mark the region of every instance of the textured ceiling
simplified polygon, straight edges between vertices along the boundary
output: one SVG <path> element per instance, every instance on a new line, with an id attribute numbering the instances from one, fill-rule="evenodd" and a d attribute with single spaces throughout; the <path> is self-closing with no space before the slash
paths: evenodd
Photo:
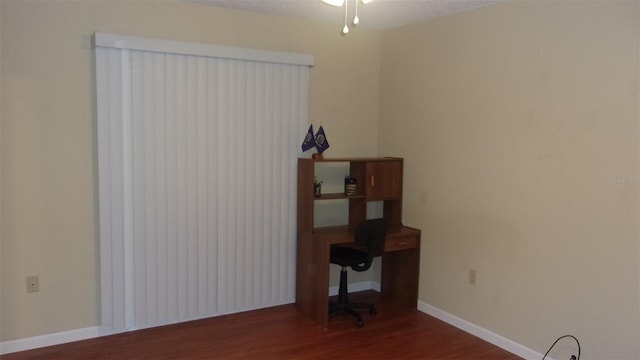
<path id="1" fill-rule="evenodd" d="M 358 15 L 361 21 L 359 26 L 366 28 L 384 30 L 449 14 L 492 4 L 500 0 L 374 0 L 366 6 L 359 2 L 358 9 Z M 318 0 L 189 0 L 195 2 L 230 8 L 288 16 L 302 17 L 318 21 L 344 25 L 344 7 L 336 7 L 325 4 Z M 353 18 L 356 0 L 347 0 L 350 22 Z"/>

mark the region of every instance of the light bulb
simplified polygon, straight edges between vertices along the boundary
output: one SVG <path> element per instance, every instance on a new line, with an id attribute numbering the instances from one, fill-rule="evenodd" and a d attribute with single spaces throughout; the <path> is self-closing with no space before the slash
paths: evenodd
<path id="1" fill-rule="evenodd" d="M 358 10 L 358 0 L 355 0 L 355 16 L 353 20 L 353 25 L 355 26 L 359 23 Z"/>
<path id="2" fill-rule="evenodd" d="M 344 8 L 345 6 L 344 24 L 343 31 L 342 29 L 342 34 L 345 35 L 349 32 L 348 21 L 348 3 L 345 3 Z"/>

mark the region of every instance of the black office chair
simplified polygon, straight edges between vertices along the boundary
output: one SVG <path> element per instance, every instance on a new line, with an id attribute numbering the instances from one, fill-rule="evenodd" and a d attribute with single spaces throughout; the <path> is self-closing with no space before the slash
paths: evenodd
<path id="1" fill-rule="evenodd" d="M 352 303 L 348 301 L 347 280 L 347 267 L 351 267 L 355 271 L 361 272 L 369 269 L 375 256 L 379 256 L 382 253 L 388 225 L 385 219 L 375 219 L 365 220 L 358 225 L 355 231 L 355 243 L 360 246 L 363 250 L 345 246 L 332 246 L 330 252 L 330 263 L 336 264 L 341 266 L 340 280 L 338 302 L 329 302 L 329 314 L 343 311 L 355 317 L 357 326 L 361 328 L 364 324 L 362 315 L 356 309 L 364 308 L 369 309 L 370 314 L 375 315 L 377 311 L 374 303 Z"/>

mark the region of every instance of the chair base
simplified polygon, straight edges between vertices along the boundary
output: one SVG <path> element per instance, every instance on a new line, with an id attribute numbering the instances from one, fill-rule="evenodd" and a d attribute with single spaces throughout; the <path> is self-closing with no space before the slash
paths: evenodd
<path id="1" fill-rule="evenodd" d="M 355 309 L 368 309 L 370 315 L 377 315 L 377 310 L 374 303 L 353 303 L 348 301 L 347 282 L 347 272 L 346 267 L 342 267 L 340 275 L 340 282 L 338 298 L 338 302 L 329 302 L 329 315 L 340 312 L 344 312 L 356 318 L 356 327 L 362 327 L 364 323 L 362 314 Z"/>

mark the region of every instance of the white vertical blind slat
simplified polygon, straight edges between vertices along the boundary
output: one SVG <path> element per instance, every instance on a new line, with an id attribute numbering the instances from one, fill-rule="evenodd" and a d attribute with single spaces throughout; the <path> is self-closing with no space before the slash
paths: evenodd
<path id="1" fill-rule="evenodd" d="M 274 239 L 271 245 L 270 264 L 272 265 L 270 271 L 270 287 L 271 293 L 270 302 L 275 303 L 280 292 L 279 281 L 281 278 L 279 271 L 281 262 L 279 258 L 281 251 L 279 239 L 281 235 L 279 227 L 280 215 L 280 208 L 282 200 L 281 195 L 279 197 L 272 199 L 273 226 L 271 228 L 271 239 Z M 279 193 L 280 187 L 280 182 L 277 178 L 277 174 L 281 174 L 283 171 L 281 162 L 275 160 L 280 158 L 280 152 L 283 142 L 282 130 L 279 123 L 279 119 L 275 117 L 271 120 L 274 125 L 274 131 L 271 135 L 274 141 L 273 152 L 274 163 L 272 177 L 272 184 L 271 193 Z M 274 114 L 282 114 L 283 93 L 277 90 L 282 89 L 282 70 L 280 66 L 274 66 L 274 73 L 273 93 L 274 99 Z"/>
<path id="2" fill-rule="evenodd" d="M 207 148 L 208 164 L 207 173 L 208 177 L 207 188 L 207 203 L 209 210 L 207 222 L 208 239 L 214 239 L 209 242 L 207 272 L 209 285 L 207 309 L 209 313 L 216 313 L 218 308 L 218 285 L 214 282 L 218 277 L 218 239 L 218 224 L 219 220 L 218 193 L 218 173 L 219 163 L 218 158 L 219 138 L 217 110 L 219 107 L 218 89 L 217 60 L 209 58 L 207 66 L 208 70 L 208 78 L 207 86 L 208 90 L 207 109 L 208 124 L 207 141 L 206 140 Z"/>
<path id="3" fill-rule="evenodd" d="M 218 153 L 219 169 L 225 169 L 225 171 L 217 171 L 218 183 L 218 201 L 219 214 L 217 234 L 217 242 L 219 251 L 218 266 L 218 297 L 219 310 L 224 313 L 229 311 L 230 305 L 233 301 L 233 294 L 229 288 L 230 268 L 233 264 L 230 260 L 236 256 L 228 241 L 233 235 L 230 231 L 229 227 L 232 221 L 235 210 L 231 205 L 230 198 L 230 186 L 229 179 L 233 170 L 230 158 L 233 151 L 229 151 L 233 145 L 230 138 L 230 122 L 225 120 L 231 117 L 229 110 L 231 106 L 229 96 L 230 91 L 229 81 L 231 71 L 228 67 L 228 61 L 221 59 L 217 61 L 219 106 L 216 119 L 219 131 L 217 138 L 219 142 Z"/>
<path id="4" fill-rule="evenodd" d="M 101 317 L 105 326 L 113 327 L 121 325 L 116 322 L 114 311 L 116 286 L 113 264 L 113 223 L 111 215 L 112 211 L 112 191 L 111 174 L 115 171 L 111 169 L 113 159 L 111 155 L 112 132 L 109 113 L 113 108 L 110 101 L 105 101 L 97 103 L 97 116 L 103 120 L 97 124 L 98 131 L 101 135 L 98 139 L 98 152 L 101 160 L 98 165 L 100 190 L 99 195 L 99 202 L 102 208 L 99 214 L 100 230 L 100 238 L 109 240 L 100 242 L 101 266 L 101 288 L 112 290 L 107 293 L 103 292 L 102 301 Z M 104 94 L 110 94 L 109 88 L 113 86 L 110 82 L 113 78 L 109 75 L 117 71 L 109 66 L 109 50 L 98 48 L 96 52 L 96 79 L 97 93 Z"/>
<path id="5" fill-rule="evenodd" d="M 295 174 L 299 145 L 307 126 L 308 67 L 157 52 L 96 48 L 100 190 L 100 219 L 103 326 L 116 330 L 141 328 L 292 302 L 295 291 Z"/>
<path id="6" fill-rule="evenodd" d="M 146 151 L 145 147 L 148 140 L 144 133 L 145 129 L 144 117 L 145 103 L 143 80 L 143 53 L 133 51 L 131 63 L 132 87 L 132 103 L 136 105 L 132 107 L 132 118 L 136 120 L 131 123 L 133 133 L 132 150 L 133 160 L 131 176 L 133 180 L 133 226 L 134 235 L 132 260 L 126 262 L 133 265 L 134 284 L 142 284 L 146 276 L 146 233 L 145 198 L 145 179 Z M 146 288 L 134 285 L 135 310 L 134 308 L 135 324 L 146 324 L 145 307 Z"/>
<path id="7" fill-rule="evenodd" d="M 244 181 L 246 178 L 245 168 L 246 160 L 246 110 L 245 85 L 246 71 L 245 62 L 241 61 L 235 61 L 235 101 L 234 108 L 236 111 L 234 117 L 234 132 L 232 136 L 235 140 L 235 175 L 233 179 L 235 192 L 234 200 L 236 211 L 236 218 L 234 243 L 236 248 L 236 254 L 233 268 L 235 280 L 233 287 L 235 291 L 235 304 L 241 308 L 246 308 L 244 292 L 245 276 L 244 277 L 247 264 L 244 257 L 245 247 L 245 228 L 248 224 L 246 220 L 246 210 L 244 206 L 245 200 Z"/>
<path id="8" fill-rule="evenodd" d="M 208 66 L 207 59 L 199 56 L 197 65 L 198 67 L 197 73 L 199 74 L 197 81 L 197 140 L 197 181 L 198 185 L 197 190 L 198 237 L 197 241 L 198 245 L 198 282 L 197 286 L 198 292 L 198 304 L 197 313 L 201 314 L 207 313 L 207 309 L 210 278 L 208 273 L 209 251 L 209 236 L 207 224 L 209 215 L 208 198 L 206 195 L 208 190 L 208 168 L 209 164 L 207 148 L 208 122 L 208 106 L 207 102 L 208 94 L 208 89 L 207 85 L 208 77 Z"/>
<path id="9" fill-rule="evenodd" d="M 135 283 L 134 278 L 135 274 L 134 265 L 134 240 L 135 236 L 134 231 L 133 164 L 133 145 L 132 114 L 133 106 L 131 77 L 129 75 L 132 66 L 131 51 L 126 50 L 122 52 L 121 61 L 122 70 L 120 74 L 122 81 L 122 87 L 120 95 L 122 98 L 122 117 L 114 120 L 122 122 L 122 154 L 123 205 L 121 209 L 123 214 L 123 250 L 124 254 L 123 258 L 124 276 L 124 292 L 125 302 L 124 306 L 125 324 L 126 328 L 135 328 Z"/>
<path id="10" fill-rule="evenodd" d="M 187 186 L 186 190 L 187 194 L 187 232 L 186 245 L 187 261 L 188 301 L 188 317 L 192 318 L 197 316 L 198 288 L 197 290 L 198 278 L 197 269 L 198 255 L 197 232 L 198 228 L 197 223 L 198 218 L 197 213 L 197 200 L 198 196 L 197 177 L 197 132 L 198 132 L 196 115 L 197 109 L 197 88 L 197 69 L 196 64 L 197 58 L 193 57 L 187 57 L 187 76 L 186 83 L 187 87 L 186 106 L 186 116 L 184 120 L 186 123 L 186 146 L 187 178 L 186 182 Z"/>
<path id="11" fill-rule="evenodd" d="M 275 95 L 274 81 L 275 77 L 275 69 L 271 68 L 267 72 L 265 97 L 267 105 L 267 110 L 265 113 L 266 126 L 265 131 L 265 138 L 269 138 L 272 143 L 271 146 L 265 147 L 265 164 L 275 164 L 274 150 L 278 145 L 278 139 L 273 135 L 277 128 L 273 114 L 277 109 Z M 272 267 L 273 263 L 271 254 L 275 246 L 274 244 L 265 244 L 263 251 L 264 264 L 263 273 L 263 277 L 264 291 L 263 296 L 266 302 L 272 303 L 273 285 L 271 281 Z M 275 201 L 268 201 L 265 197 L 263 205 L 263 212 L 265 215 L 265 221 L 264 238 L 274 238 L 272 232 L 274 224 L 274 217 L 275 213 L 273 207 Z M 273 190 L 275 166 L 271 165 L 266 168 L 263 175 L 265 180 L 264 193 L 270 200 L 274 200 L 267 194 L 274 194 Z"/>
<path id="12" fill-rule="evenodd" d="M 176 56 L 178 77 L 177 78 L 176 106 L 177 112 L 176 122 L 177 144 L 177 171 L 178 175 L 177 180 L 177 207 L 178 211 L 177 224 L 178 229 L 176 243 L 177 243 L 178 297 L 178 318 L 181 319 L 189 318 L 189 310 L 188 306 L 189 294 L 188 251 L 188 176 L 187 138 L 188 120 L 187 95 L 188 91 L 186 58 L 180 56 Z"/>
<path id="13" fill-rule="evenodd" d="M 178 90 L 177 58 L 173 55 L 165 55 L 166 69 L 165 68 L 166 92 L 164 103 L 164 107 L 166 126 L 166 146 L 164 150 L 166 159 L 166 171 L 164 175 L 167 185 L 166 202 L 167 210 L 166 228 L 167 234 L 167 267 L 166 271 L 167 279 L 167 323 L 177 322 L 179 318 L 179 310 L 178 299 L 180 294 L 178 274 L 178 213 L 177 200 L 178 178 L 177 139 L 178 115 L 176 101 Z"/>
<path id="14" fill-rule="evenodd" d="M 165 56 L 159 56 L 154 58 L 154 69 L 153 73 L 154 83 L 154 100 L 153 104 L 154 112 L 154 117 L 156 121 L 154 126 L 156 143 L 155 150 L 156 155 L 155 160 L 155 173 L 151 176 L 155 176 L 156 186 L 156 232 L 157 236 L 156 241 L 157 245 L 156 260 L 157 264 L 156 305 L 154 322 L 159 323 L 166 323 L 168 320 L 168 274 L 169 264 L 167 234 L 167 192 L 168 194 L 166 174 L 167 155 L 166 114 L 164 103 L 166 86 L 165 67 Z"/>
<path id="15" fill-rule="evenodd" d="M 245 250 L 243 256 L 245 260 L 246 264 L 244 291 L 246 301 L 244 305 L 248 308 L 255 307 L 259 302 L 258 295 L 253 291 L 254 287 L 255 279 L 257 275 L 256 266 L 253 255 L 258 241 L 262 240 L 259 234 L 256 233 L 257 216 L 253 205 L 257 200 L 255 188 L 252 184 L 260 180 L 260 174 L 257 173 L 255 164 L 259 159 L 260 149 L 258 145 L 256 133 L 257 114 L 256 111 L 257 103 L 256 88 L 257 64 L 250 64 L 247 68 L 247 74 L 245 83 L 246 93 L 245 98 L 247 102 L 246 111 L 246 124 L 245 137 L 246 149 L 246 162 L 254 165 L 246 168 L 247 173 L 242 186 L 244 190 L 245 196 L 243 207 L 247 209 L 246 216 L 246 221 L 250 226 L 245 227 Z"/>

